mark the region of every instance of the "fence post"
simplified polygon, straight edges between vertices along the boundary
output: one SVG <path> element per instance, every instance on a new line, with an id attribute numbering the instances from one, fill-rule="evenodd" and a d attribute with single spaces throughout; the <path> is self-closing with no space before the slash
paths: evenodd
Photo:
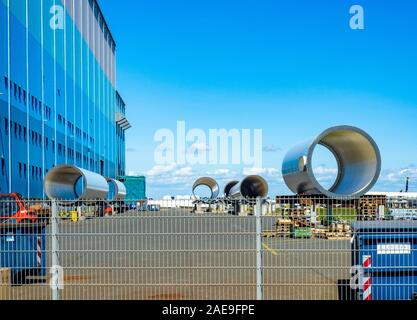
<path id="1" fill-rule="evenodd" d="M 51 274 L 52 272 L 51 278 L 52 300 L 60 300 L 60 291 L 59 291 L 61 283 L 60 282 L 62 275 L 60 274 L 62 271 L 60 266 L 59 257 L 59 242 L 58 237 L 59 233 L 58 222 L 58 208 L 57 204 L 55 200 L 51 200 L 51 243 L 52 261 Z"/>
<path id="2" fill-rule="evenodd" d="M 255 212 L 256 230 L 256 300 L 263 300 L 263 287 L 262 252 L 262 222 L 261 218 L 262 212 L 262 198 L 258 197 L 256 200 Z"/>

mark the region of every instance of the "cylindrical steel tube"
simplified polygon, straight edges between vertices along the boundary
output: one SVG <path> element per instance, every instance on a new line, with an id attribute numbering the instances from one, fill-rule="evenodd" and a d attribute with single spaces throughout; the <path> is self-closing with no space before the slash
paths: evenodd
<path id="1" fill-rule="evenodd" d="M 45 177 L 44 186 L 46 195 L 51 199 L 72 201 L 81 200 L 95 200 L 106 199 L 109 189 L 108 183 L 105 178 L 98 174 L 93 172 L 70 165 L 62 165 L 52 168 Z"/>
<path id="2" fill-rule="evenodd" d="M 246 177 L 241 181 L 236 184 L 230 189 L 229 196 L 234 199 L 241 198 L 247 198 L 266 197 L 268 194 L 268 185 L 266 181 L 260 176 L 256 175 L 251 175 Z"/>
<path id="3" fill-rule="evenodd" d="M 224 195 L 226 198 L 229 197 L 231 188 L 240 182 L 236 180 L 234 180 L 229 182 L 225 185 L 224 190 Z"/>
<path id="4" fill-rule="evenodd" d="M 212 178 L 208 177 L 201 177 L 195 181 L 193 185 L 192 190 L 194 197 L 196 197 L 195 192 L 196 188 L 200 186 L 206 186 L 210 189 L 211 193 L 210 199 L 214 199 L 218 197 L 219 193 L 219 186 L 217 182 Z"/>
<path id="5" fill-rule="evenodd" d="M 289 189 L 298 194 L 304 194 L 308 195 L 321 194 L 333 198 L 357 198 L 364 194 L 372 188 L 379 177 L 381 169 L 381 159 L 378 147 L 373 139 L 365 132 L 358 128 L 350 126 L 338 126 L 327 129 L 317 137 L 299 144 L 290 150 L 286 155 L 283 162 L 282 170 L 283 178 Z M 338 174 L 335 182 L 328 190 L 322 187 L 313 173 L 312 158 L 316 145 L 322 145 L 332 152 L 338 164 Z"/>
<path id="6" fill-rule="evenodd" d="M 107 199 L 110 200 L 117 201 L 123 201 L 127 193 L 125 185 L 121 182 L 115 179 L 109 178 L 106 179 L 109 185 L 109 190 Z"/>

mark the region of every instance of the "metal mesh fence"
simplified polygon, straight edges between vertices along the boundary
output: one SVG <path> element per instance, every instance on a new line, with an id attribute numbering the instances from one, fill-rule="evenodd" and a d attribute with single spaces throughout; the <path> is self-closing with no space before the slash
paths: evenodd
<path id="1" fill-rule="evenodd" d="M 337 200 L 319 197 L 285 196 L 274 199 L 218 200 L 153 200 L 124 203 L 97 201 L 86 201 L 75 203 L 57 202 L 57 220 L 51 220 L 51 203 L 47 201 L 33 201 L 14 199 L 2 200 L 0 220 L 1 256 L 0 299 L 18 300 L 25 299 L 71 299 L 210 300 L 248 300 L 261 299 L 279 300 L 414 299 L 417 292 L 417 260 L 415 248 L 417 244 L 417 199 L 368 196 L 357 199 Z"/>

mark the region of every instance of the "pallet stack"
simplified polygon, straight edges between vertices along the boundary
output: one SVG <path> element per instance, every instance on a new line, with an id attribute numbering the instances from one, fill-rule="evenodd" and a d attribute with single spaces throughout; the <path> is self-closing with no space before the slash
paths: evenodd
<path id="1" fill-rule="evenodd" d="M 283 237 L 285 238 L 290 236 L 290 230 L 293 223 L 290 219 L 278 219 L 274 226 L 273 230 L 264 231 L 262 235 L 267 238 L 272 237 Z"/>
<path id="2" fill-rule="evenodd" d="M 329 230 L 326 234 L 326 239 L 331 240 L 343 240 L 350 239 L 351 237 L 351 229 L 349 225 L 347 224 L 333 224 L 329 226 Z"/>
<path id="3" fill-rule="evenodd" d="M 289 219 L 278 219 L 278 220 L 275 225 L 276 230 L 279 237 L 289 237 L 290 235 L 290 230 L 292 223 L 293 222 Z"/>
<path id="4" fill-rule="evenodd" d="M 306 216 L 306 209 L 304 208 L 293 208 L 289 210 L 289 219 L 291 219 L 292 220 L 295 227 L 308 227 L 311 225 Z"/>
<path id="5" fill-rule="evenodd" d="M 328 228 L 312 228 L 312 238 L 321 239 L 327 239 Z"/>
<path id="6" fill-rule="evenodd" d="M 378 216 L 378 214 L 379 206 L 384 204 L 382 199 L 380 198 L 368 197 L 364 197 L 360 198 L 358 205 L 358 220 L 365 221 L 369 221 L 376 220 Z"/>

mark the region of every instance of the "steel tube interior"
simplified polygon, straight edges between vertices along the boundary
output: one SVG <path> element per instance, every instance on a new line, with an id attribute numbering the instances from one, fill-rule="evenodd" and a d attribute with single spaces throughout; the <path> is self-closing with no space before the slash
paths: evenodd
<path id="1" fill-rule="evenodd" d="M 225 197 L 229 197 L 230 193 L 232 187 L 239 183 L 239 181 L 236 180 L 228 182 L 224 188 L 224 195 Z"/>
<path id="2" fill-rule="evenodd" d="M 317 138 L 300 144 L 295 147 L 288 152 L 284 159 L 282 173 L 287 186 L 294 192 L 298 194 L 323 194 L 329 197 L 335 198 L 346 197 L 359 197 L 371 189 L 378 179 L 381 169 L 381 159 L 379 150 L 373 139 L 365 132 L 358 128 L 347 126 L 337 126 L 329 129 L 320 134 Z M 333 154 L 338 164 L 338 173 L 335 183 L 328 189 L 323 188 L 318 181 L 317 177 L 314 176 L 312 164 L 312 156 L 317 145 L 322 145 L 330 150 Z"/>
<path id="3" fill-rule="evenodd" d="M 266 197 L 268 194 L 268 185 L 266 181 L 260 176 L 256 175 L 252 175 L 246 177 L 240 182 L 232 187 L 229 194 L 233 198 L 247 198 Z"/>
<path id="4" fill-rule="evenodd" d="M 196 197 L 195 192 L 196 189 L 200 186 L 206 186 L 210 189 L 211 193 L 210 199 L 214 199 L 218 197 L 219 193 L 219 186 L 217 182 L 213 178 L 207 177 L 204 177 L 197 179 L 193 185 L 192 190 L 194 197 Z"/>

